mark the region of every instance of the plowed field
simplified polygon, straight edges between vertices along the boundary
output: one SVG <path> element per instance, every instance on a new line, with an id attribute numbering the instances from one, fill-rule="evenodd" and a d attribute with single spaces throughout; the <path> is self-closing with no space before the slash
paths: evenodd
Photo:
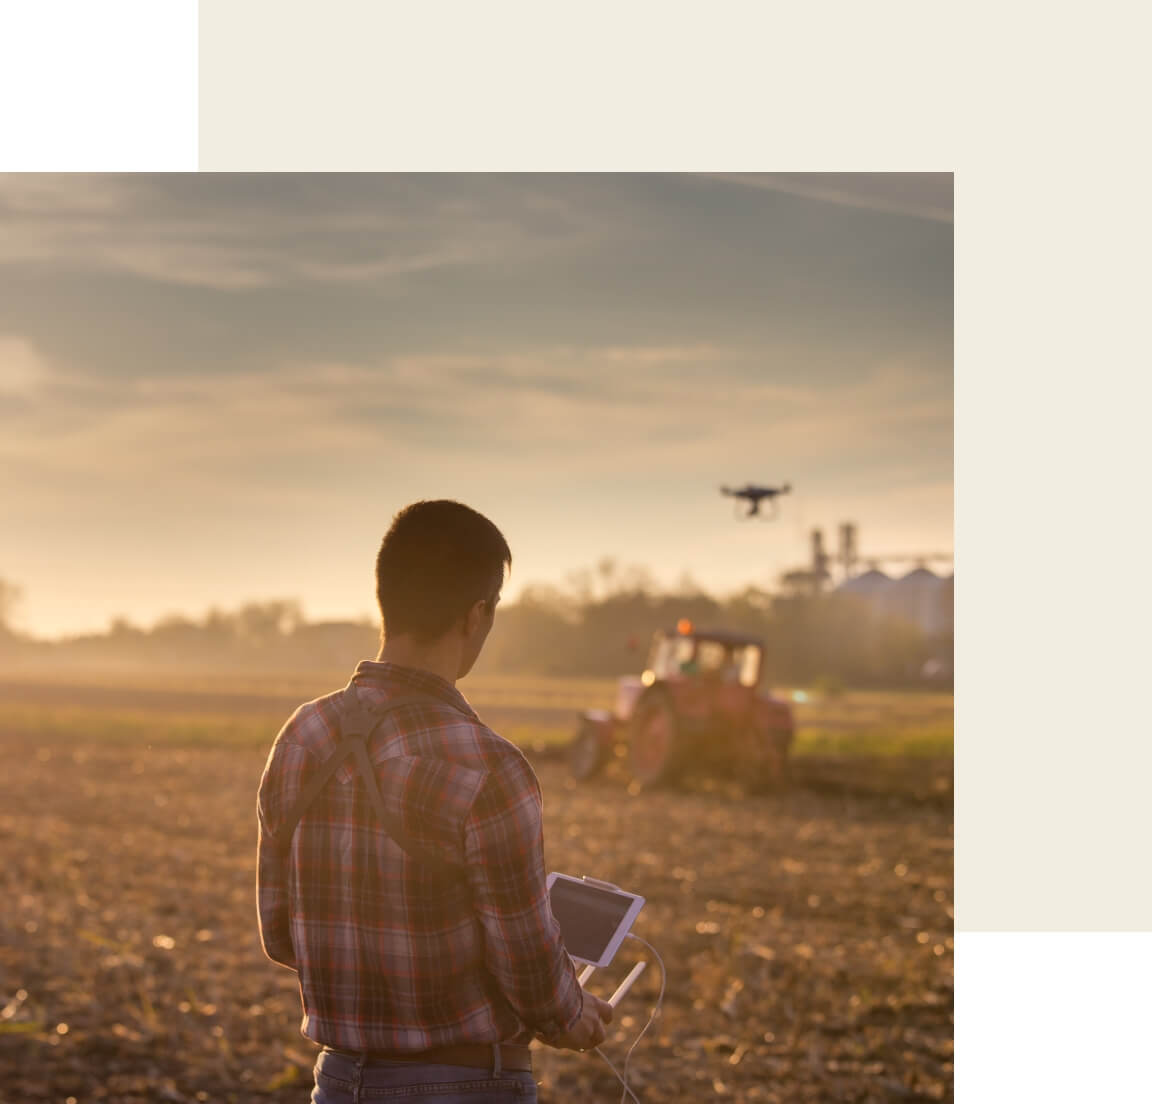
<path id="1" fill-rule="evenodd" d="M 668 969 L 663 1011 L 631 1058 L 632 1084 L 643 1101 L 853 1101 L 950 1100 L 952 1095 L 952 829 L 948 761 L 827 758 L 798 763 L 796 787 L 784 795 L 755 796 L 723 782 L 672 793 L 631 793 L 625 780 L 611 776 L 577 788 L 558 760 L 542 755 L 536 763 L 545 794 L 546 836 L 551 868 L 591 874 L 634 888 L 649 900 L 634 930 L 658 948 Z M 91 724 L 38 712 L 30 691 L 0 723 L 4 767 L 0 787 L 0 1102 L 306 1101 L 314 1048 L 298 1034 L 299 1006 L 293 975 L 262 957 L 254 920 L 254 795 L 268 742 L 222 728 L 213 739 L 169 733 L 163 741 L 147 742 L 147 708 L 137 718 L 142 731 L 118 740 L 91 701 L 72 704 L 93 710 Z M 542 1050 L 536 1056 L 542 1101 L 618 1100 L 620 1087 L 598 1057 Z M 660 970 L 651 967 L 621 1007 L 605 1050 L 618 1066 L 656 998 Z M 627 947 L 591 988 L 605 996 L 637 955 Z M 146 707 L 196 711 L 197 702 L 183 699 Z"/>

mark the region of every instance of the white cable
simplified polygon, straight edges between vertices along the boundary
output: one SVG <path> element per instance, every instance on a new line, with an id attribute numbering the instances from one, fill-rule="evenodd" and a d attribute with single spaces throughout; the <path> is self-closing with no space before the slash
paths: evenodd
<path id="1" fill-rule="evenodd" d="M 621 1099 L 622 1104 L 626 1097 L 630 1097 L 636 1104 L 640 1104 L 639 1098 L 635 1094 L 628 1086 L 626 1081 L 613 1064 L 598 1047 L 593 1050 L 609 1067 L 623 1086 L 623 1091 Z"/>
<path id="2" fill-rule="evenodd" d="M 599 1048 L 594 1048 L 595 1053 L 608 1065 L 623 1087 L 620 1104 L 624 1104 L 629 1096 L 636 1104 L 640 1104 L 639 1099 L 627 1083 L 628 1068 L 633 1051 L 660 1013 L 666 985 L 666 970 L 661 957 L 652 945 L 639 936 L 629 933 L 626 938 L 637 940 L 650 951 L 660 966 L 661 976 L 659 993 L 655 1004 L 647 1022 L 636 1037 L 626 1054 L 624 1065 L 623 1076 Z"/>
<path id="3" fill-rule="evenodd" d="M 666 969 L 661 957 L 652 945 L 642 938 L 629 932 L 628 937 L 641 943 L 655 958 L 660 966 L 661 976 L 660 987 L 656 1003 L 648 1020 L 636 1038 L 626 1054 L 623 1073 L 623 1079 L 626 1091 L 630 1091 L 627 1087 L 627 1079 L 629 1063 L 633 1052 L 640 1041 L 660 1014 L 666 985 Z M 620 1098 L 622 1104 L 624 1097 Z"/>

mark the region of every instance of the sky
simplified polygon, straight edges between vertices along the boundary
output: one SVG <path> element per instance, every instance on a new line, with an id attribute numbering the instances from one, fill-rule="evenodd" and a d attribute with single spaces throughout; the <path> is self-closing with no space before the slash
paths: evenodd
<path id="1" fill-rule="evenodd" d="M 721 174 L 0 175 L 0 578 L 23 589 L 14 625 L 42 637 L 101 630 L 120 615 L 145 626 L 174 611 L 194 616 L 264 598 L 298 598 L 310 619 L 372 615 L 374 552 L 395 511 L 420 498 L 456 498 L 486 513 L 504 532 L 514 553 L 508 600 L 533 583 L 559 584 L 606 558 L 646 568 L 667 587 L 687 576 L 713 593 L 776 585 L 781 572 L 805 564 L 813 527 L 834 547 L 839 522 L 856 521 L 863 556 L 951 552 L 953 506 L 953 238 L 951 174 Z M 740 521 L 719 485 L 791 483 L 774 521 Z"/>

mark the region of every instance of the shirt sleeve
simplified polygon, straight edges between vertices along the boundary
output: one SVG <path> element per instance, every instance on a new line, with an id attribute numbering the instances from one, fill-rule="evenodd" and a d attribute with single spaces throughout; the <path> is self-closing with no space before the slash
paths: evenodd
<path id="1" fill-rule="evenodd" d="M 465 856 L 474 904 L 484 935 L 486 964 L 517 1015 L 532 1029 L 547 1039 L 573 1028 L 583 1011 L 583 993 L 548 900 L 543 848 L 542 805 L 538 782 L 527 762 L 518 757 L 487 776 L 465 823 Z"/>
<path id="2" fill-rule="evenodd" d="M 274 837 L 274 831 L 299 792 L 301 773 L 308 760 L 308 753 L 302 749 L 277 742 L 270 754 L 262 777 L 258 795 L 257 900 L 261 942 L 266 955 L 279 964 L 295 970 L 297 963 L 290 930 L 290 900 L 288 882 L 288 851 Z"/>

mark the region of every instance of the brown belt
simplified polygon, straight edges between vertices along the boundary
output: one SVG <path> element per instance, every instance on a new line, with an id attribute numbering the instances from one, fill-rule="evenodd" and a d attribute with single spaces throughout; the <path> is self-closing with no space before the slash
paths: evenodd
<path id="1" fill-rule="evenodd" d="M 493 1070 L 495 1066 L 494 1046 L 490 1044 L 462 1044 L 415 1052 L 384 1052 L 374 1051 L 358 1052 L 329 1047 L 327 1049 L 351 1058 L 363 1057 L 369 1061 L 393 1063 L 439 1065 L 452 1065 Z M 501 1069 L 529 1073 L 532 1069 L 531 1052 L 527 1045 L 513 1044 L 499 1044 L 500 1063 Z"/>

